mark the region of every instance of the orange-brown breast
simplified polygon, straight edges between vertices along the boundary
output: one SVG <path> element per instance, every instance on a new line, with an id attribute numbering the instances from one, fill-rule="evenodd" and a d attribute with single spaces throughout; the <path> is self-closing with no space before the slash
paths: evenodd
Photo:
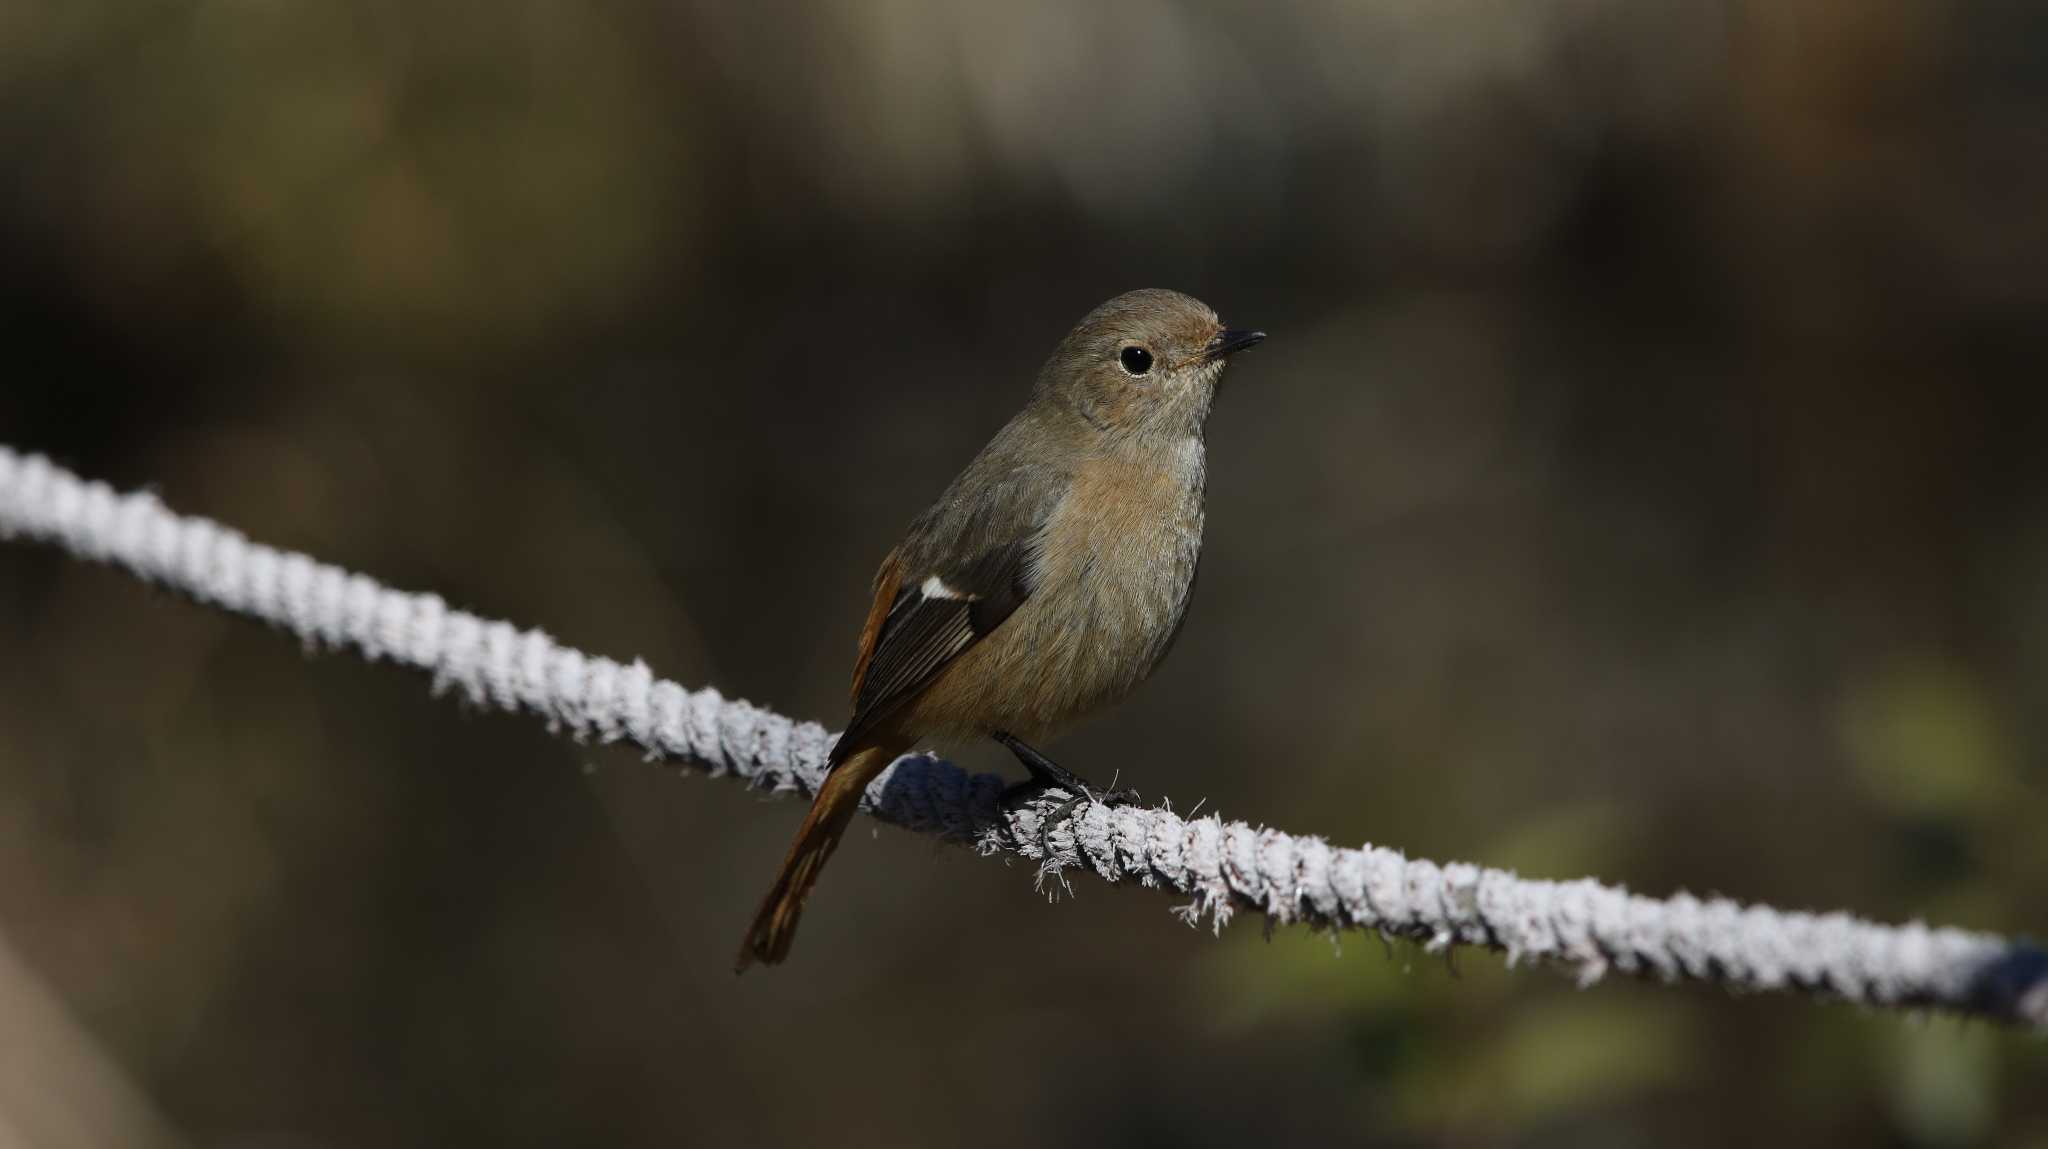
<path id="1" fill-rule="evenodd" d="M 1192 438 L 1165 451 L 1106 455 L 1084 462 L 1048 523 L 1032 595 L 999 629 L 955 660 L 904 713 L 902 727 L 916 737 L 975 737 L 1000 728 L 1028 739 L 1047 737 L 1088 713 L 1121 699 L 1148 675 L 1169 646 L 1187 607 L 1199 554 L 1202 525 L 1203 463 L 1201 440 Z"/>

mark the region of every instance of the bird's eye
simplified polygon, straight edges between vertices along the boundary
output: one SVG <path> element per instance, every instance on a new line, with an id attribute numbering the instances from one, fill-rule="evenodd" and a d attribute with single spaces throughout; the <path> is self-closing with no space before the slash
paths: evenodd
<path id="1" fill-rule="evenodd" d="M 1143 347 L 1132 345 L 1122 348 L 1119 358 L 1120 364 L 1127 373 L 1134 376 L 1143 376 L 1149 372 L 1153 364 L 1153 355 Z"/>

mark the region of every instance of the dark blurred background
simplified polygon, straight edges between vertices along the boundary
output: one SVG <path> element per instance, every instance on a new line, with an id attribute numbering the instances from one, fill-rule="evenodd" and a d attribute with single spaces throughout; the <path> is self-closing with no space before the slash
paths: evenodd
<path id="1" fill-rule="evenodd" d="M 1052 342 L 1095 302 L 1137 285 L 1182 288 L 1273 338 L 1232 370 L 1211 425 L 1211 510 L 1202 591 L 1177 653 L 1136 700 L 1057 746 L 1075 768 L 1256 823 L 1564 876 L 2018 932 L 2048 930 L 2048 401 L 2048 12 L 2024 0 L 1374 0 L 1297 4 L 357 0 L 16 0 L 0 4 L 0 441 L 313 555 L 799 716 L 837 722 L 870 572 L 900 530 L 1016 406 Z M 2048 1146 L 2048 1044 L 1984 1026 L 1619 983 L 1581 994 L 1564 978 L 1356 938 L 1187 930 L 1161 895 L 1086 882 L 1049 907 L 1030 872 L 894 833 L 856 834 L 827 879 L 790 966 L 734 981 L 730 954 L 801 810 L 432 698 L 414 675 L 330 656 L 40 548 L 5 547 L 0 560 L 0 1143 L 429 1144 L 1725 1145 L 1732 1142 Z"/>

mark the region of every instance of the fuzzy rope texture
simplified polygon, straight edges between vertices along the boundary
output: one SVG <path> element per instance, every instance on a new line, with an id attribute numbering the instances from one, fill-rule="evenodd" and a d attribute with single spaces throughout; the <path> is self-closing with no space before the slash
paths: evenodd
<path id="1" fill-rule="evenodd" d="M 1382 847 L 1340 848 L 1316 838 L 1209 817 L 1188 820 L 1165 808 L 1088 805 L 1050 826 L 1043 822 L 1064 804 L 1054 794 L 1006 810 L 1002 776 L 971 774 L 929 755 L 900 759 L 868 788 L 862 809 L 880 821 L 991 853 L 1013 851 L 1041 862 L 1041 876 L 1079 867 L 1110 881 L 1167 889 L 1192 899 L 1180 912 L 1193 924 L 1205 914 L 1218 930 L 1239 909 L 1263 913 L 1271 926 L 1299 923 L 1325 930 L 1360 929 L 1417 941 L 1433 952 L 1470 944 L 1573 970 L 1585 986 L 1613 971 L 1672 983 L 1697 980 L 1739 990 L 1796 992 L 1884 1007 L 1942 1009 L 2048 1030 L 2048 953 L 2030 943 L 1950 928 L 1872 923 L 1841 912 L 1808 914 L 1682 894 L 1657 900 L 1592 880 L 1544 881 L 1463 863 L 1441 865 Z M 359 574 L 256 543 L 207 519 L 177 515 L 149 493 L 124 493 L 0 446 L 0 536 L 48 543 L 297 635 L 310 648 L 343 649 L 427 671 L 437 693 L 452 692 L 475 705 L 533 714 L 584 741 L 634 743 L 652 758 L 678 761 L 773 792 L 813 795 L 821 781 L 833 734 L 705 689 L 693 691 L 656 676 L 642 663 L 623 664 L 560 645 L 541 632 L 451 609 L 438 596 L 395 591 Z"/>

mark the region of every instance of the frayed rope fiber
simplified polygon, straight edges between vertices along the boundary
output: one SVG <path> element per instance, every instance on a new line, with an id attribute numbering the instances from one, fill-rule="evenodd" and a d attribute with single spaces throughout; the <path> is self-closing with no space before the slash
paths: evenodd
<path id="1" fill-rule="evenodd" d="M 901 759 L 869 787 L 863 809 L 881 821 L 992 853 L 1007 850 L 1038 859 L 1047 872 L 1082 866 L 1106 880 L 1166 889 L 1191 898 L 1184 916 L 1223 925 L 1238 910 L 1262 912 L 1270 924 L 1369 930 L 1420 942 L 1431 951 L 1472 944 L 1573 970 L 1585 985 L 1613 971 L 1667 982 L 1700 981 L 1735 989 L 1795 992 L 1885 1007 L 1942 1009 L 2048 1030 L 2048 954 L 2031 944 L 1958 929 L 1874 924 L 1843 913 L 1789 912 L 1722 899 L 1649 898 L 1591 880 L 1540 881 L 1462 863 L 1441 865 L 1381 847 L 1339 848 L 1317 839 L 1210 817 L 1186 820 L 1166 808 L 1088 806 L 1041 835 L 1041 820 L 1061 804 L 1052 796 L 1006 811 L 1001 776 L 968 774 L 948 762 L 921 755 Z M 311 647 L 345 649 L 427 671 L 437 693 L 451 691 L 480 706 L 531 713 L 583 740 L 633 742 L 653 757 L 680 761 L 775 792 L 815 793 L 833 736 L 824 728 L 655 677 L 643 663 L 622 664 L 562 646 L 541 632 L 451 609 L 436 595 L 397 592 L 359 574 L 259 544 L 211 521 L 174 514 L 148 493 L 121 494 L 37 458 L 0 447 L 0 536 L 56 544 L 78 557 L 108 563 L 217 607 L 291 631 Z"/>

